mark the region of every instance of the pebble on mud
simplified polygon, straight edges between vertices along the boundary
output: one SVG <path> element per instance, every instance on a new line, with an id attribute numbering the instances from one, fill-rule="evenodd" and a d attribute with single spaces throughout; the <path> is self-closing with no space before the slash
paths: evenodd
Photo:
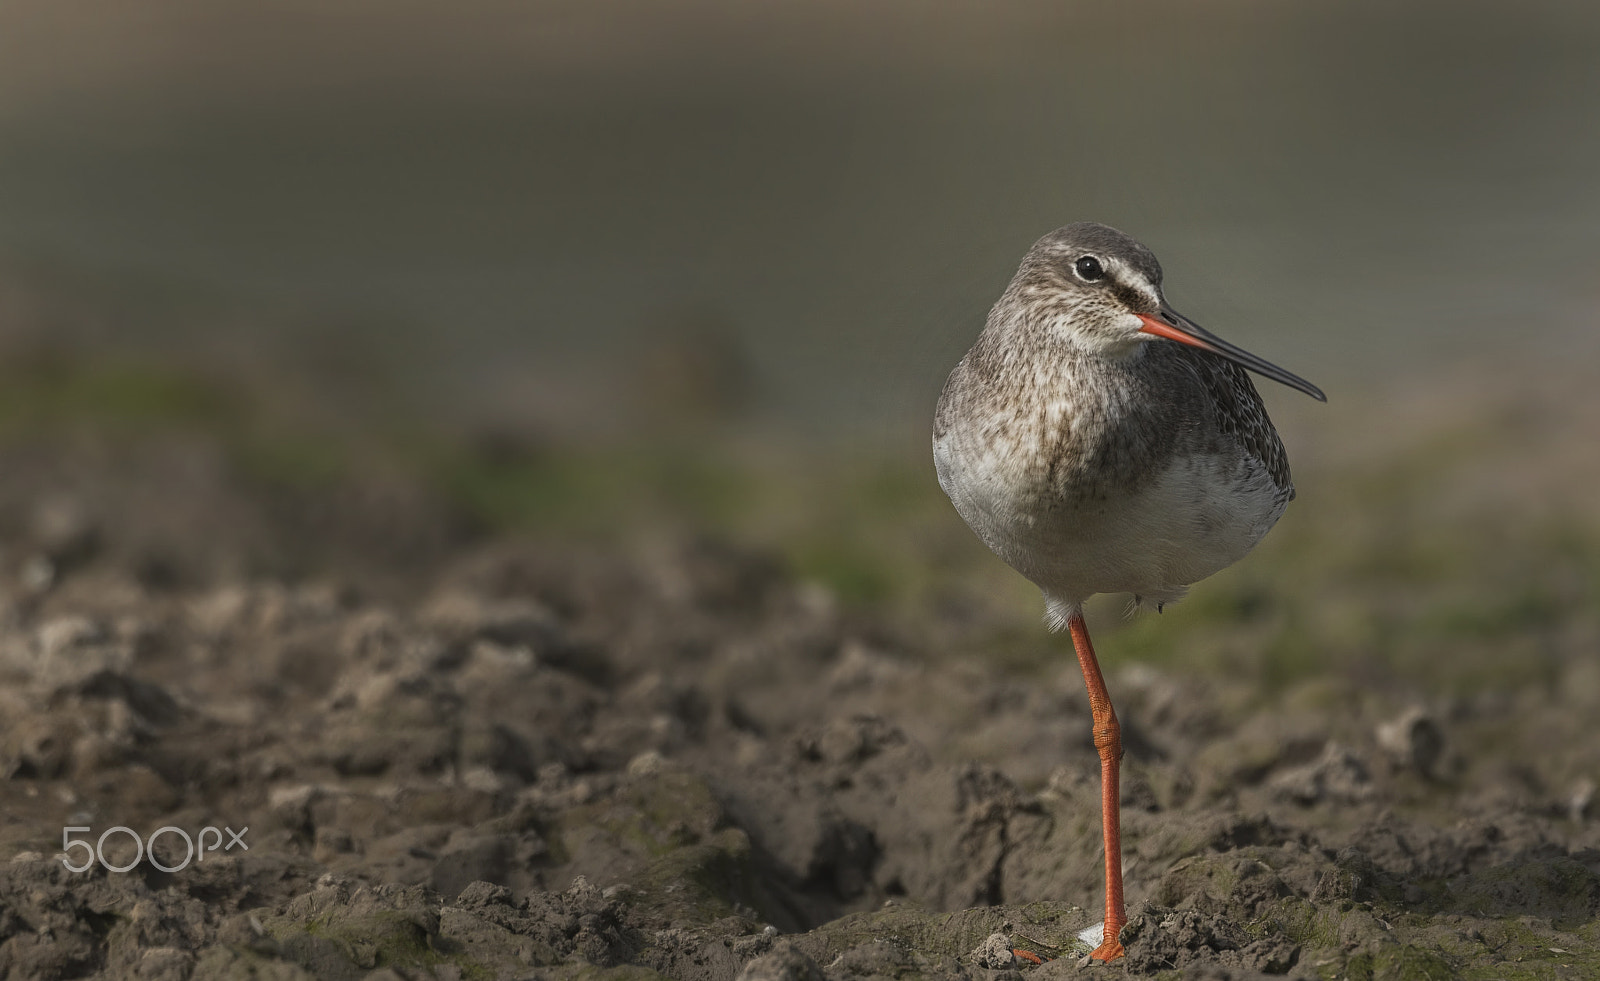
<path id="1" fill-rule="evenodd" d="M 977 967 L 993 970 L 1007 969 L 1016 965 L 1017 959 L 1013 951 L 1011 936 L 1004 933 L 996 932 L 989 935 L 979 947 L 970 952 L 969 957 Z"/>
<path id="2" fill-rule="evenodd" d="M 1271 780 L 1270 789 L 1280 798 L 1305 807 L 1325 802 L 1352 804 L 1369 799 L 1374 792 L 1369 771 L 1362 757 L 1354 750 L 1330 740 L 1319 758 L 1311 763 L 1283 771 Z"/>
<path id="3" fill-rule="evenodd" d="M 1596 795 L 1597 786 L 1594 780 L 1584 777 L 1576 781 L 1566 801 L 1568 818 L 1576 823 L 1582 823 L 1591 815 Z"/>
<path id="4" fill-rule="evenodd" d="M 1412 706 L 1395 718 L 1376 727 L 1375 736 L 1378 745 L 1397 769 L 1409 769 L 1429 778 L 1434 778 L 1445 747 L 1444 733 L 1430 712 L 1421 706 Z"/>
<path id="5" fill-rule="evenodd" d="M 752 959 L 740 971 L 734 981 L 826 981 L 826 977 L 820 966 L 809 956 L 787 943 L 779 943 L 772 951 Z"/>

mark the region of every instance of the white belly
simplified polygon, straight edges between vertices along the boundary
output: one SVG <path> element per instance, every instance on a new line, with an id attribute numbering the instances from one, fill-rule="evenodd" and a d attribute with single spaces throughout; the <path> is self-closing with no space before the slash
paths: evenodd
<path id="1" fill-rule="evenodd" d="M 977 453 L 961 454 L 948 438 L 934 442 L 940 483 L 964 519 L 997 554 L 1044 590 L 1054 615 L 1057 606 L 1074 608 L 1095 593 L 1127 592 L 1159 604 L 1180 599 L 1187 586 L 1232 564 L 1253 548 L 1283 513 L 1288 499 L 1261 464 L 1234 456 L 1205 455 L 1177 457 L 1131 492 L 1098 496 L 1067 493 L 1044 486 L 1028 467 L 1018 467 L 1015 447 L 1009 454 L 990 445 Z"/>

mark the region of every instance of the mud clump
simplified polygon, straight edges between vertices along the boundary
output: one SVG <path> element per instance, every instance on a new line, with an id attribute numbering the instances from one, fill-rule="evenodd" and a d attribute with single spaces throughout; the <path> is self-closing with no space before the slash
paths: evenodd
<path id="1" fill-rule="evenodd" d="M 314 576 L 288 573 L 269 547 L 284 513 L 233 484 L 199 481 L 190 531 L 169 527 L 159 576 L 134 504 L 39 504 L 41 492 L 15 480 L 0 503 L 0 558 L 0 772 L 7 782 L 0 845 L 0 975 L 20 977 L 593 978 L 768 981 L 1105 975 L 1356 977 L 1578 976 L 1600 960 L 1600 830 L 1593 818 L 1590 693 L 1546 688 L 1419 708 L 1414 698 L 1313 678 L 1264 696 L 1246 680 L 1198 682 L 1143 666 L 1115 674 L 1132 746 L 1123 767 L 1128 958 L 1110 967 L 1077 967 L 1101 912 L 1098 766 L 1070 657 L 1056 671 L 988 666 L 979 650 L 951 650 L 891 617 L 845 609 L 770 553 L 689 536 L 639 549 L 469 538 L 413 503 L 413 563 L 379 574 L 360 561 L 322 563 Z M 184 841 L 211 827 L 241 834 L 238 844 L 185 855 Z M 345 528 L 357 560 L 379 531 Z M 1537 704 L 1539 728 L 1517 728 Z"/>

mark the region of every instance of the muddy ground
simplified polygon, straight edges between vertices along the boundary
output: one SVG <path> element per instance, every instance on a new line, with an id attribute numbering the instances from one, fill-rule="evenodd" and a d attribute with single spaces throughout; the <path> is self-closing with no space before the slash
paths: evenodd
<path id="1" fill-rule="evenodd" d="M 1592 500 L 1600 400 L 1583 378 L 1565 386 L 1479 373 L 1453 376 L 1423 393 L 1375 392 L 1326 421 L 1298 408 L 1284 420 L 1302 496 L 1260 552 L 1165 614 L 1124 620 L 1116 603 L 1092 611 L 1128 743 L 1123 790 L 1129 957 L 1112 967 L 1079 963 L 1101 903 L 1097 769 L 1081 682 L 1065 641 L 1044 634 L 1030 595 L 966 534 L 918 461 L 882 479 L 812 467 L 766 517 L 756 502 L 731 520 L 650 518 L 611 535 L 572 534 L 565 521 L 508 523 L 406 466 L 286 477 L 205 424 L 107 428 L 79 413 L 45 426 L 10 425 L 0 455 L 0 794 L 0 975 L 23 978 L 654 978 L 684 981 L 1057 977 L 1590 978 L 1600 976 L 1600 735 L 1600 509 Z M 92 842 L 119 825 L 145 838 L 159 828 L 245 830 L 240 844 L 187 858 L 182 836 L 168 831 L 130 871 L 69 871 L 86 849 L 63 850 L 63 827 Z M 103 840 L 106 865 L 131 864 L 133 838 L 120 831 Z M 538 484 L 560 468 L 543 457 L 516 472 Z"/>

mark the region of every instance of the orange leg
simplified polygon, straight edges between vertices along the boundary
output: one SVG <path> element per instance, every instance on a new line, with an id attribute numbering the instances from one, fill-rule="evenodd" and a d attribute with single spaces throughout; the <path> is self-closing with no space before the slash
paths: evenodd
<path id="1" fill-rule="evenodd" d="M 1119 772 L 1122 750 L 1119 725 L 1081 613 L 1074 613 L 1067 622 L 1084 677 L 1092 713 L 1094 743 L 1101 759 L 1103 829 L 1105 857 L 1106 907 L 1103 943 L 1089 956 L 1102 961 L 1110 961 L 1125 955 L 1118 936 L 1126 921 L 1121 862 Z"/>

